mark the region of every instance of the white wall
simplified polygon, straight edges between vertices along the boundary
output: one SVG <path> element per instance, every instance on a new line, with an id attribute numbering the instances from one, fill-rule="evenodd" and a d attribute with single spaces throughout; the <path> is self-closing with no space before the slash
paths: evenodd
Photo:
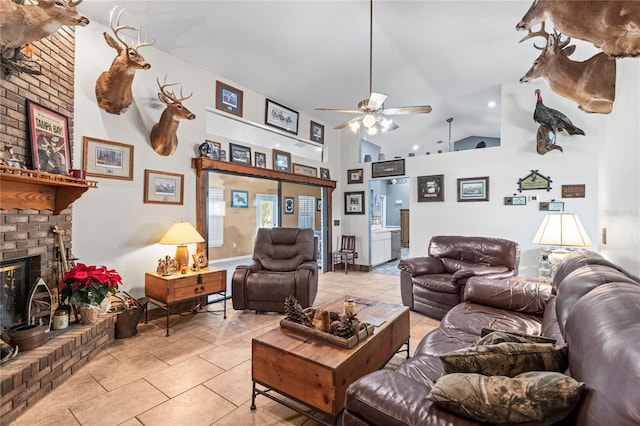
<path id="1" fill-rule="evenodd" d="M 191 167 L 191 158 L 196 157 L 196 147 L 212 134 L 206 134 L 206 108 L 215 106 L 215 81 L 220 77 L 172 57 L 150 46 L 140 51 L 151 64 L 151 70 L 137 71 L 133 84 L 134 104 L 122 115 L 111 115 L 98 108 L 94 88 L 97 77 L 109 67 L 116 52 L 104 42 L 102 34 L 107 28 L 95 23 L 87 27 L 78 29 L 76 33 L 76 57 L 83 59 L 76 62 L 74 166 L 82 165 L 82 136 L 88 136 L 134 145 L 134 181 L 98 178 L 98 189 L 91 190 L 73 204 L 73 250 L 81 263 L 106 265 L 119 271 L 123 278 L 123 289 L 138 297 L 144 295 L 144 272 L 155 270 L 158 258 L 175 253 L 175 247 L 160 245 L 156 243 L 173 222 L 179 220 L 195 222 L 195 172 Z M 192 121 L 181 121 L 178 130 L 179 145 L 174 155 L 165 157 L 155 153 L 148 141 L 149 130 L 157 122 L 164 107 L 157 99 L 158 88 L 156 78 L 163 80 L 166 73 L 168 82 L 180 82 L 186 94 L 193 92 L 193 97 L 183 103 L 198 117 Z M 145 169 L 164 171 L 184 174 L 184 205 L 180 206 L 143 203 Z M 223 80 L 244 91 L 244 119 L 263 124 L 265 97 L 231 81 Z M 337 179 L 339 162 L 337 143 L 338 135 L 330 126 L 325 123 L 325 145 L 330 159 L 323 164 L 305 161 L 293 161 L 317 167 L 321 166 L 329 168 L 333 179 Z M 299 135 L 304 138 L 309 132 L 309 121 L 313 117 L 300 113 Z M 338 214 L 340 192 L 335 192 L 334 215 Z M 286 105 L 286 99 L 273 99 Z M 190 252 L 194 253 L 195 245 L 191 245 Z M 287 105 L 295 110 L 296 105 Z M 180 85 L 174 89 L 179 93 Z"/>

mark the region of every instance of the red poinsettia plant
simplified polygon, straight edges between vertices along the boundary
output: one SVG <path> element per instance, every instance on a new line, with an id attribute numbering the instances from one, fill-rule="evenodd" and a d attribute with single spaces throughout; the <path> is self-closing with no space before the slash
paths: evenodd
<path id="1" fill-rule="evenodd" d="M 68 272 L 64 276 L 58 285 L 58 288 L 63 300 L 69 299 L 71 301 L 90 304 L 92 302 L 100 304 L 109 293 L 116 294 L 118 286 L 122 283 L 122 277 L 114 270 L 110 270 L 105 266 L 86 265 L 79 262 Z"/>

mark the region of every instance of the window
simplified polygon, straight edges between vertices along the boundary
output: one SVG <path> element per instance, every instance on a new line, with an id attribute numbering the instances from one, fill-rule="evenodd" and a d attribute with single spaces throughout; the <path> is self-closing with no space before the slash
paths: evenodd
<path id="1" fill-rule="evenodd" d="M 299 202 L 298 211 L 298 226 L 301 228 L 308 228 L 315 229 L 315 214 L 316 206 L 315 197 L 311 196 L 306 196 L 300 195 L 298 198 Z"/>
<path id="2" fill-rule="evenodd" d="M 209 247 L 220 247 L 223 245 L 224 237 L 224 224 L 225 208 L 224 193 L 223 189 L 213 188 L 209 188 L 208 195 L 209 208 L 208 210 L 209 214 L 208 229 L 208 243 Z"/>

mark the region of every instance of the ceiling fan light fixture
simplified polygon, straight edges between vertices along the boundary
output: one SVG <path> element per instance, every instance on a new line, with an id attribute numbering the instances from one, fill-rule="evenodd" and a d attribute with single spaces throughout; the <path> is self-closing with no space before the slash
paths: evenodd
<path id="1" fill-rule="evenodd" d="M 391 126 L 393 123 L 393 121 L 391 119 L 387 118 L 382 118 L 380 121 L 380 125 L 382 126 L 383 130 L 384 131 L 388 130 Z"/>
<path id="2" fill-rule="evenodd" d="M 363 125 L 367 128 L 372 128 L 376 123 L 376 117 L 372 114 L 366 114 L 362 120 Z"/>
<path id="3" fill-rule="evenodd" d="M 360 128 L 360 123 L 357 121 L 350 123 L 349 126 L 353 133 L 356 133 Z"/>
<path id="4" fill-rule="evenodd" d="M 378 128 L 375 126 L 367 128 L 367 134 L 371 136 L 376 135 L 378 132 Z"/>

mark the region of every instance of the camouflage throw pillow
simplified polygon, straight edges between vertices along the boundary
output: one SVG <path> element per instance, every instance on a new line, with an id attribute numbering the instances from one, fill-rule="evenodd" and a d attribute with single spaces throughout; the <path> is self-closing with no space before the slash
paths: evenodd
<path id="1" fill-rule="evenodd" d="M 499 376 L 490 377 L 479 374 L 471 374 L 459 373 L 442 376 L 435 385 L 427 397 L 439 407 L 475 421 L 496 424 L 552 425 L 569 415 L 578 401 L 585 385 L 564 374 L 552 372 L 530 372 L 521 374 L 514 378 Z"/>
<path id="2" fill-rule="evenodd" d="M 523 343 L 503 342 L 495 344 L 483 345 L 457 350 L 440 356 L 443 368 L 445 373 L 477 373 L 492 376 L 504 376 L 513 377 L 524 372 L 535 371 L 548 371 L 563 372 L 568 368 L 567 345 L 559 346 L 546 343 Z"/>
<path id="3" fill-rule="evenodd" d="M 556 339 L 549 338 L 541 336 L 531 335 L 523 333 L 517 331 L 505 330 L 495 330 L 486 328 L 482 328 L 481 333 L 481 337 L 484 337 L 492 333 L 500 333 L 509 335 L 514 336 L 513 340 L 505 340 L 503 341 L 524 342 L 524 341 L 514 338 L 519 337 L 529 342 L 536 343 L 549 343 L 556 344 Z"/>

